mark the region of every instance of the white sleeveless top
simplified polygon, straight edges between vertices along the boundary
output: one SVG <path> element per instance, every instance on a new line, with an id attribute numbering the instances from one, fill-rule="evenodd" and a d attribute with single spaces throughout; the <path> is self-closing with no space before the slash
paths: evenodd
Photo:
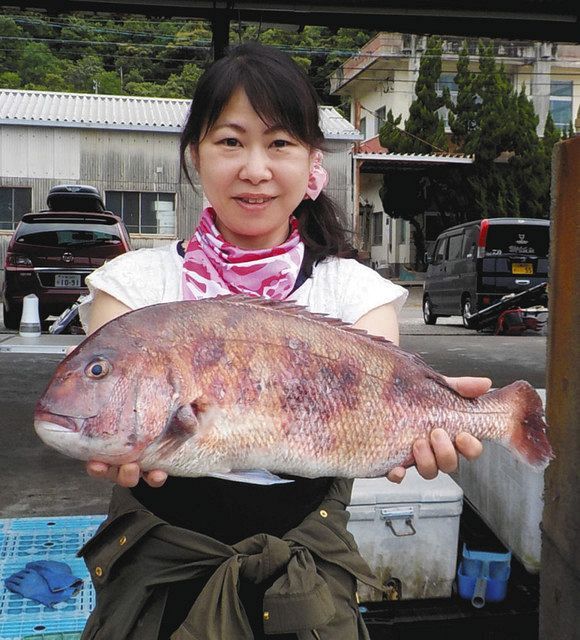
<path id="1" fill-rule="evenodd" d="M 370 311 L 385 304 L 392 303 L 398 315 L 408 295 L 407 290 L 382 277 L 375 271 L 352 259 L 329 257 L 313 267 L 312 276 L 287 298 L 307 308 L 310 312 L 323 313 L 352 324 Z M 102 291 L 112 296 L 133 310 L 149 305 L 182 300 L 182 273 L 183 257 L 178 254 L 176 241 L 168 245 L 132 251 L 117 257 L 92 273 L 86 279 L 90 294 L 79 308 L 79 314 L 85 330 L 88 317 L 88 307 L 96 290 Z"/>

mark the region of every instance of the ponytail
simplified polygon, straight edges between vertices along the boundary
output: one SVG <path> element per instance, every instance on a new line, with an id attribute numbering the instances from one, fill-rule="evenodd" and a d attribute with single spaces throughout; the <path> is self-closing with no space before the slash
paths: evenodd
<path id="1" fill-rule="evenodd" d="M 311 275 L 313 266 L 328 256 L 349 256 L 353 254 L 352 242 L 348 239 L 352 234 L 343 222 L 341 212 L 332 199 L 322 192 L 316 200 L 303 200 L 294 212 L 294 214 L 298 221 L 298 229 L 306 250 L 303 265 L 303 269 L 307 278 Z"/>

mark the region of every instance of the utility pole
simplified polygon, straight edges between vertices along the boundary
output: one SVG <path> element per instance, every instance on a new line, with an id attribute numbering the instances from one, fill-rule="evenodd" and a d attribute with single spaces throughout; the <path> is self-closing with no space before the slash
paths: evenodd
<path id="1" fill-rule="evenodd" d="M 230 12 L 226 10 L 216 10 L 213 15 L 212 20 L 213 45 L 214 61 L 224 56 L 229 45 Z"/>
<path id="2" fill-rule="evenodd" d="M 577 292 L 580 279 L 580 136 L 554 145 L 552 191 L 549 302 L 550 329 L 548 343 L 547 392 L 547 421 L 549 425 L 548 436 L 556 456 L 545 473 L 545 485 L 540 583 L 540 640 L 580 640 L 580 363 L 580 297 Z"/>

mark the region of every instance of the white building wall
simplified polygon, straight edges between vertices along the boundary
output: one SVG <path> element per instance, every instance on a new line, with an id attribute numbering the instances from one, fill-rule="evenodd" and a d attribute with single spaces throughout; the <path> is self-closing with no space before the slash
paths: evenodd
<path id="1" fill-rule="evenodd" d="M 401 125 L 408 118 L 409 108 L 413 99 L 414 83 L 417 77 L 418 67 L 418 59 L 410 59 L 398 60 L 386 67 L 386 62 L 381 60 L 381 73 L 374 72 L 369 79 L 365 74 L 365 79 L 352 82 L 352 90 L 353 100 L 359 102 L 360 108 L 360 118 L 366 118 L 366 139 L 376 136 L 379 132 L 374 114 L 380 107 L 385 107 L 385 115 L 391 109 L 395 117 L 402 113 Z M 358 127 L 356 120 L 356 109 L 352 108 L 351 113 L 351 123 Z"/>
<path id="2" fill-rule="evenodd" d="M 45 178 L 53 178 L 57 180 L 78 180 L 80 176 L 80 138 L 78 130 L 61 128 L 14 126 L 0 126 L 0 177 Z"/>

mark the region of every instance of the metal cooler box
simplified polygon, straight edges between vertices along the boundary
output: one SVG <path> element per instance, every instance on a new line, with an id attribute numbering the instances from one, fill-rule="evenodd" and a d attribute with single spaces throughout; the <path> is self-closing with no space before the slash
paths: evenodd
<path id="1" fill-rule="evenodd" d="M 414 468 L 409 468 L 403 482 L 399 486 L 383 478 L 355 479 L 349 511 L 351 515 L 348 529 L 354 535 L 361 553 L 375 574 L 388 589 L 390 596 L 359 583 L 358 590 L 361 601 L 374 601 L 389 598 L 415 599 L 445 597 L 450 597 L 456 572 L 458 548 L 459 523 L 463 502 L 463 490 L 448 475 L 440 473 L 436 479 L 427 481 L 420 477 Z"/>

